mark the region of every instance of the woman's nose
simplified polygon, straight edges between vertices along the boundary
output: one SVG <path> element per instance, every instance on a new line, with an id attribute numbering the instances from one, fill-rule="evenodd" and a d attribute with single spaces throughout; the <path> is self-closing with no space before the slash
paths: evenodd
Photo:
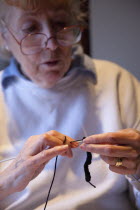
<path id="1" fill-rule="evenodd" d="M 52 37 L 49 37 L 46 43 L 46 48 L 44 49 L 57 50 L 55 49 L 59 46 L 58 45 L 56 38 L 54 36 L 50 36 Z"/>

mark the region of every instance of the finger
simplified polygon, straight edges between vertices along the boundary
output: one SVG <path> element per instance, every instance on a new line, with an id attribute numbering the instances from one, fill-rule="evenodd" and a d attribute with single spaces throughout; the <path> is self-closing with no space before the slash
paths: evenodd
<path id="1" fill-rule="evenodd" d="M 74 140 L 75 141 L 71 141 L 69 146 L 72 148 L 77 148 L 79 145 L 79 143 Z"/>
<path id="2" fill-rule="evenodd" d="M 105 145 L 95 144 L 85 144 L 83 143 L 80 147 L 82 150 L 87 151 L 92 153 L 96 153 L 101 155 L 113 157 L 138 157 L 139 154 L 138 153 L 136 150 L 129 146 L 125 146 L 111 145 L 103 144 Z"/>
<path id="3" fill-rule="evenodd" d="M 60 145 L 62 145 L 62 141 L 60 141 L 60 139 L 55 137 L 48 134 L 43 134 L 39 135 L 31 136 L 26 142 L 22 151 L 23 154 L 23 151 L 25 155 L 35 155 L 42 151 L 48 147 L 52 147 Z"/>
<path id="4" fill-rule="evenodd" d="M 122 166 L 117 167 L 115 166 L 109 166 L 109 169 L 114 172 L 119 174 L 126 175 L 135 174 L 136 173 L 136 169 L 129 169 Z"/>
<path id="5" fill-rule="evenodd" d="M 87 144 L 93 143 L 94 144 L 123 144 L 128 145 L 126 144 L 133 145 L 136 147 L 140 148 L 140 132 L 136 130 L 132 129 L 125 129 L 117 132 L 112 132 L 100 134 L 90 136 L 84 139 L 83 142 Z"/>
<path id="6" fill-rule="evenodd" d="M 74 139 L 70 137 L 58 132 L 59 131 L 52 130 L 50 131 L 48 131 L 47 134 L 48 134 L 59 139 L 61 142 L 63 144 L 65 140 L 65 136 L 66 138 L 66 142 L 64 143 L 70 145 L 70 142 L 75 140 Z M 76 145 L 76 144 L 75 143 L 75 145 Z"/>
<path id="7" fill-rule="evenodd" d="M 55 146 L 63 145 L 63 143 L 62 139 L 58 138 L 57 136 L 53 136 L 47 133 L 43 135 L 45 136 L 44 137 L 46 142 L 46 146 L 54 147 Z M 64 137 L 63 135 L 63 139 L 64 141 Z"/>
<path id="8" fill-rule="evenodd" d="M 129 169 L 136 169 L 137 167 L 137 159 L 133 158 L 133 159 L 126 158 L 122 158 L 122 166 L 123 166 Z M 102 160 L 106 162 L 106 163 L 110 165 L 115 166 L 116 162 L 117 162 L 118 158 L 111 157 L 105 156 L 103 156 L 101 155 Z"/>
<path id="9" fill-rule="evenodd" d="M 70 145 L 67 151 L 69 152 L 67 153 L 69 158 L 72 158 L 73 156 L 73 155 Z"/>
<path id="10" fill-rule="evenodd" d="M 53 131 L 49 131 L 46 135 L 48 135 L 48 133 L 51 134 L 54 139 L 55 139 L 55 138 L 60 140 L 61 144 L 63 144 L 67 145 L 65 144 L 69 145 L 68 150 L 62 155 L 67 156 L 70 158 L 72 158 L 73 155 L 72 152 L 71 148 L 75 148 L 79 146 L 75 143 L 76 144 L 70 144 L 72 143 L 70 142 L 75 140 L 73 139 L 72 138 L 68 136 L 64 136 L 64 135 L 56 131 L 52 130 Z M 51 142 L 53 142 L 52 140 Z"/>
<path id="11" fill-rule="evenodd" d="M 42 134 L 40 138 L 40 142 L 43 143 L 40 145 L 43 145 L 43 149 L 50 148 L 57 146 L 62 145 L 64 144 L 64 140 L 65 141 L 65 145 L 68 144 L 68 138 L 67 140 L 66 136 L 63 135 L 63 139 L 60 139 L 60 136 L 58 139 L 58 136 L 53 136 L 47 133 L 43 134 Z M 65 139 L 66 137 L 66 142 Z"/>
<path id="12" fill-rule="evenodd" d="M 57 146 L 47 150 L 44 150 L 38 154 L 32 157 L 33 164 L 36 165 L 40 165 L 44 163 L 46 163 L 51 159 L 58 155 L 60 155 L 64 153 L 68 150 L 68 145 L 63 145 L 61 146 Z"/>
<path id="13" fill-rule="evenodd" d="M 68 139 L 67 136 L 65 136 L 60 133 L 58 134 L 58 132 L 55 133 L 56 132 L 54 132 L 56 135 L 57 136 L 52 136 L 55 141 L 54 140 L 54 145 L 52 140 L 51 139 L 51 144 L 52 146 L 51 147 L 55 146 L 55 142 L 58 140 L 60 140 L 59 144 L 60 142 L 61 146 L 62 144 L 67 145 L 69 146 L 66 152 L 62 154 L 64 155 L 62 156 L 69 156 L 67 157 L 72 158 L 73 154 L 72 153 L 71 146 L 69 143 L 70 140 L 71 142 L 71 137 L 69 141 Z M 61 136 L 58 137 L 60 138 L 61 137 L 62 138 L 63 136 L 63 142 L 62 139 L 59 139 L 58 138 L 57 134 Z"/>
<path id="14" fill-rule="evenodd" d="M 52 136 L 53 137 L 55 137 L 60 140 L 60 145 L 64 144 L 68 144 L 71 148 L 77 148 L 79 146 L 78 142 L 71 142 L 75 140 L 70 137 L 58 132 L 54 130 L 52 130 L 46 133 L 47 136 L 48 134 Z M 72 152 L 70 149 L 68 153 L 69 157 L 72 157 Z M 53 145 L 51 146 L 56 146 L 54 145 Z"/>
<path id="15" fill-rule="evenodd" d="M 72 151 L 70 147 L 68 147 L 68 150 L 62 154 L 62 156 L 66 156 L 70 158 L 74 157 L 73 156 L 73 155 Z"/>

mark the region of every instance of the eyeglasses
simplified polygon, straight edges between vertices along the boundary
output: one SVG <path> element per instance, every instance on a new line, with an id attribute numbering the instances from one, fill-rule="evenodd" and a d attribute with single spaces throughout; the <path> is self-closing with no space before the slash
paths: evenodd
<path id="1" fill-rule="evenodd" d="M 12 36 L 20 46 L 21 52 L 25 55 L 31 55 L 39 53 L 44 49 L 45 49 L 47 45 L 49 40 L 53 38 L 56 40 L 59 45 L 64 46 L 69 46 L 77 43 L 81 40 L 82 32 L 84 28 L 81 26 L 75 25 L 63 28 L 63 29 L 55 33 L 55 35 L 50 37 L 43 33 L 35 33 L 26 35 L 26 36 L 19 41 L 18 40 L 13 33 L 9 28 L 4 21 L 2 21 Z"/>

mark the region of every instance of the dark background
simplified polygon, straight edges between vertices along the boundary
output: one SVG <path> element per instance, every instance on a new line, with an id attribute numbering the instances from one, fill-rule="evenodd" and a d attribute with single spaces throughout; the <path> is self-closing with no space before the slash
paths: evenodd
<path id="1" fill-rule="evenodd" d="M 83 35 L 83 39 L 82 42 L 84 46 L 85 52 L 89 54 L 93 57 L 98 59 L 102 59 L 109 60 L 118 64 L 125 68 L 129 71 L 136 77 L 140 80 L 140 0 L 87 0 L 86 4 L 89 4 L 88 8 L 90 16 L 88 19 L 89 24 L 88 28 Z M 85 8 L 87 7 L 85 4 Z"/>

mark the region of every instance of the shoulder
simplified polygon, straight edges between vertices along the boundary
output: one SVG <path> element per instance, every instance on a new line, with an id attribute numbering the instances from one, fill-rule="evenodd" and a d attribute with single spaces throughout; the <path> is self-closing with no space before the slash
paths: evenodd
<path id="1" fill-rule="evenodd" d="M 125 93 L 125 96 L 129 96 L 131 98 L 135 96 L 138 99 L 136 100 L 140 100 L 140 93 L 139 95 L 140 89 L 140 83 L 137 78 L 136 78 L 129 72 L 125 69 L 119 65 L 110 61 L 93 59 L 94 64 L 97 78 L 97 86 L 101 89 L 103 89 L 111 91 L 112 88 L 115 88 L 118 93 L 123 97 Z"/>
<path id="2" fill-rule="evenodd" d="M 135 85 L 139 87 L 140 89 L 140 82 L 129 72 L 126 69 L 119 65 L 115 63 L 105 60 L 92 59 L 94 64 L 98 82 L 100 82 L 104 83 L 109 82 L 111 83 L 116 81 L 116 82 L 118 85 L 122 83 L 124 85 L 128 84 L 127 85 L 131 84 L 132 86 Z"/>
<path id="3" fill-rule="evenodd" d="M 111 94 L 112 99 L 115 95 L 116 101 L 118 104 L 122 121 L 126 127 L 133 127 L 135 124 L 140 118 L 140 82 L 130 73 L 125 69 L 119 65 L 110 61 L 100 60 L 93 59 L 94 64 L 97 77 L 97 88 L 98 92 L 105 94 L 106 97 Z"/>
<path id="4" fill-rule="evenodd" d="M 119 65 L 113 62 L 106 60 L 93 59 L 93 63 L 94 63 L 97 74 L 102 74 L 102 75 L 106 74 L 107 76 L 112 75 L 117 75 L 124 74 L 131 75 L 128 71 Z"/>

